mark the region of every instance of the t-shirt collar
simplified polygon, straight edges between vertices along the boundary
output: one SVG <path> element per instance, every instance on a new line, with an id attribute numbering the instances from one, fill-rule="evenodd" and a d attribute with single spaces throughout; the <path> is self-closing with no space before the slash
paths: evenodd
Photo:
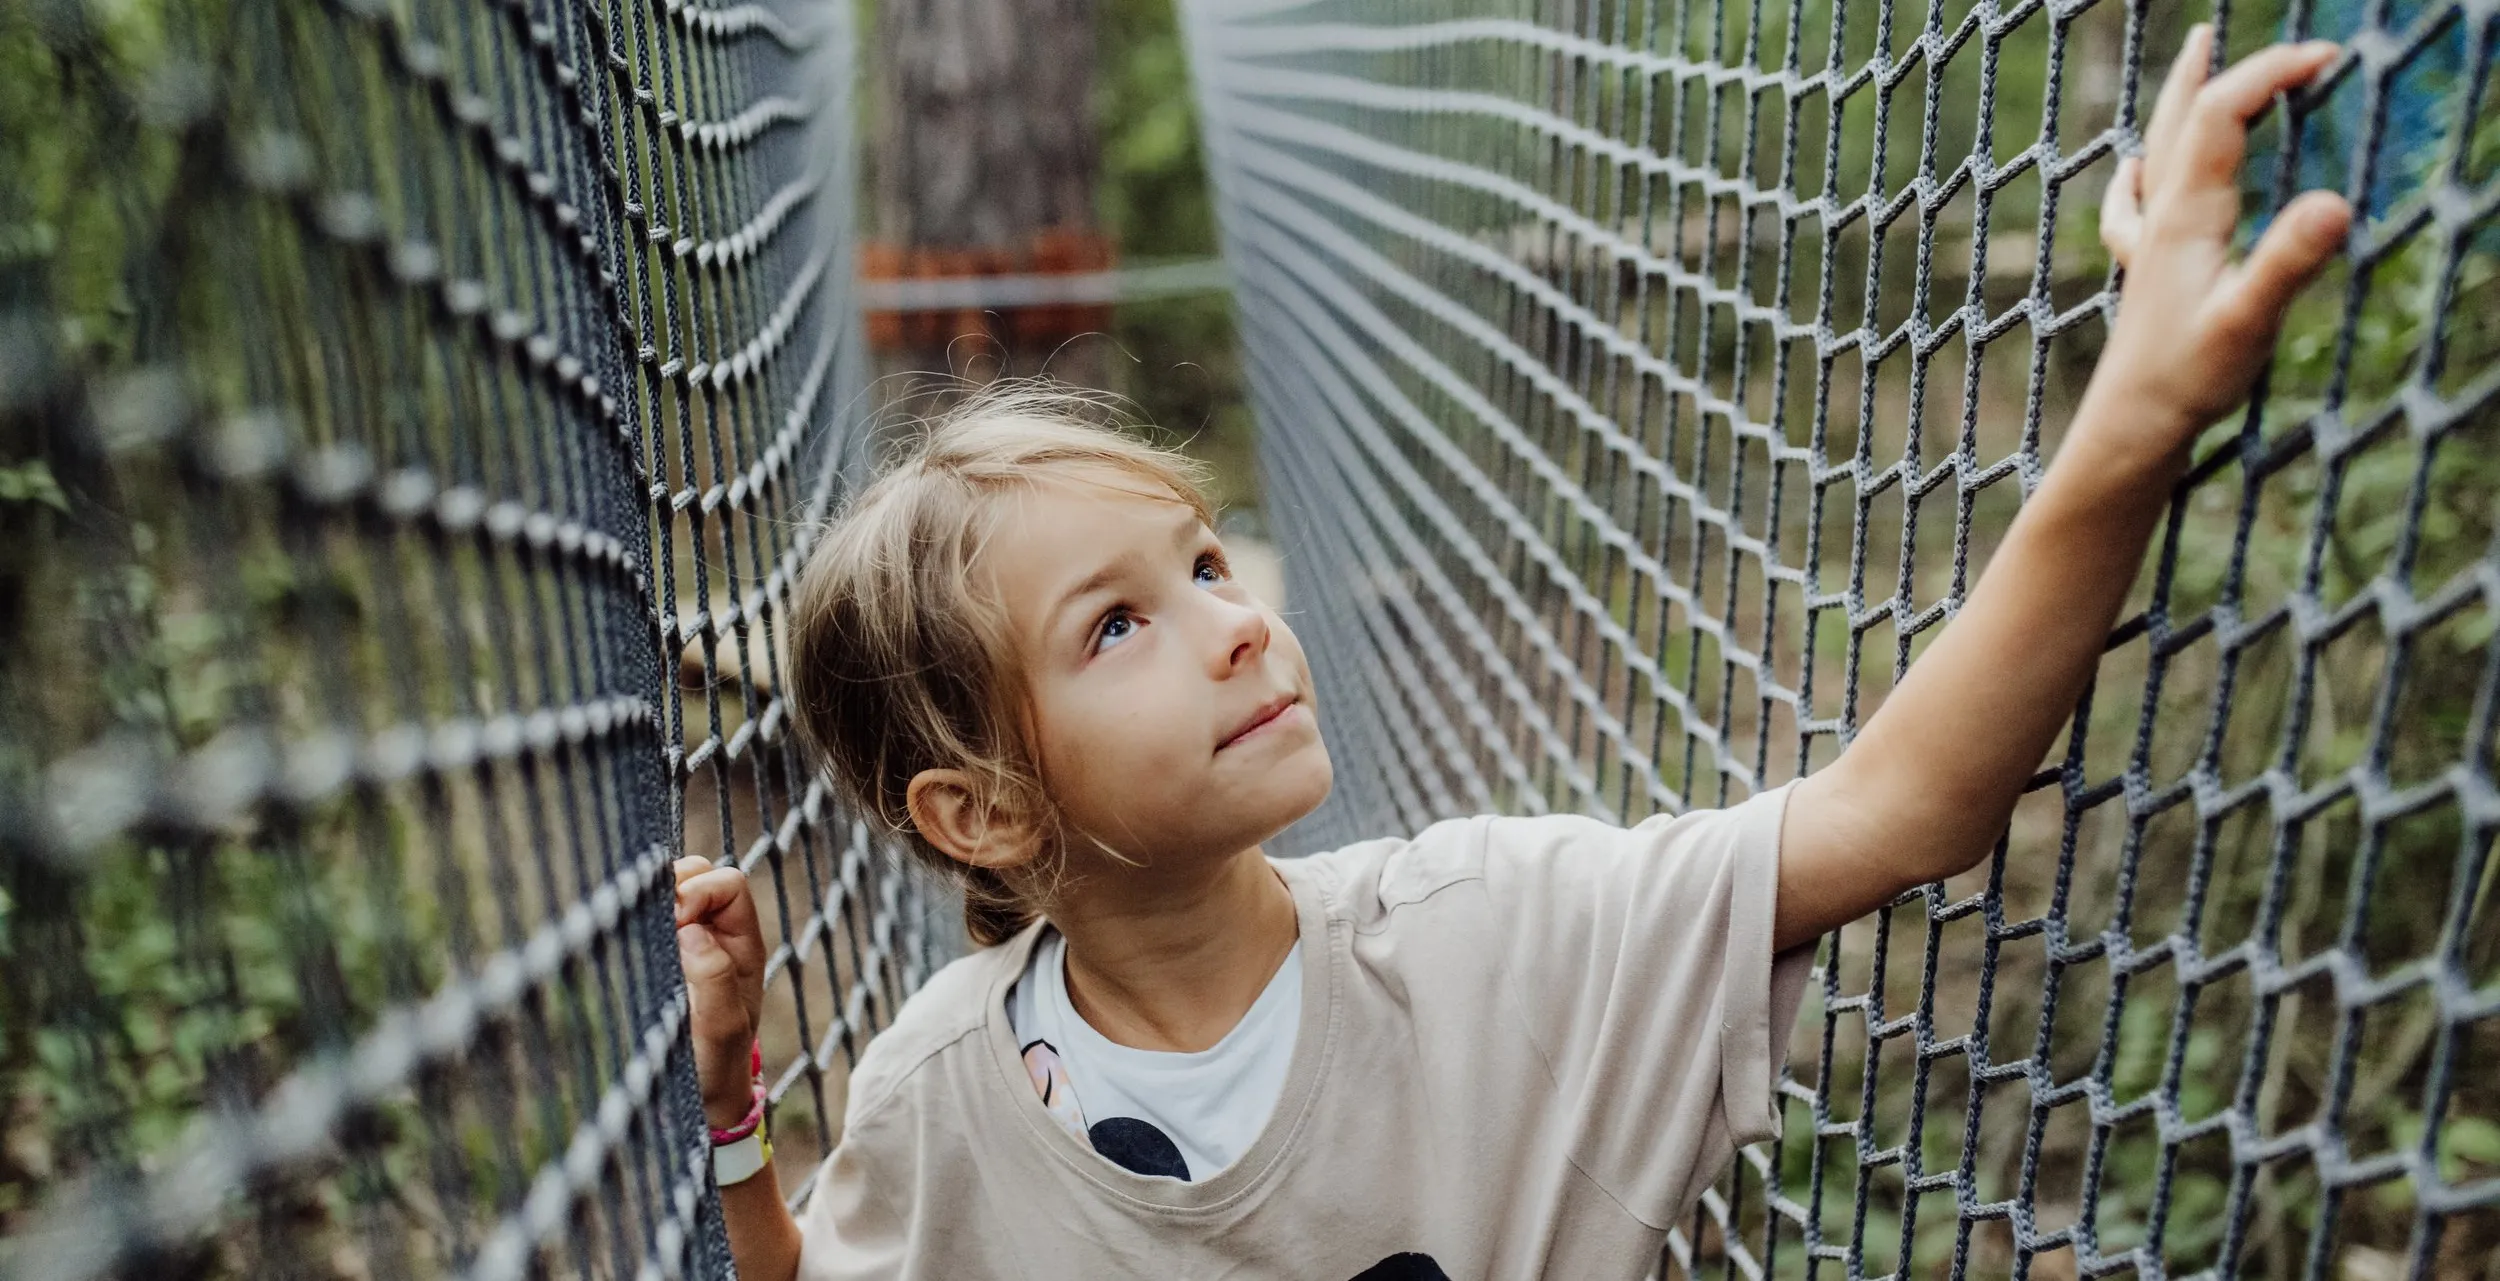
<path id="1" fill-rule="evenodd" d="M 1229 1166 L 1205 1181 L 1185 1183 L 1139 1175 L 1104 1161 L 1051 1117 L 1033 1088 L 1004 1009 L 1009 988 L 1025 970 L 1047 923 L 1037 921 L 998 949 L 985 995 L 983 1034 L 995 1066 L 985 1087 L 1004 1092 L 1004 1102 L 1022 1122 L 1028 1138 L 1115 1197 L 1177 1212 L 1219 1209 L 1264 1183 L 1298 1147 L 1335 1046 L 1341 1019 L 1339 1004 L 1348 939 L 1325 909 L 1326 887 L 1320 883 L 1320 869 L 1306 860 L 1269 859 L 1291 893 L 1297 910 L 1303 987 L 1300 1017 L 1291 1064 L 1274 1110 L 1254 1144 Z"/>

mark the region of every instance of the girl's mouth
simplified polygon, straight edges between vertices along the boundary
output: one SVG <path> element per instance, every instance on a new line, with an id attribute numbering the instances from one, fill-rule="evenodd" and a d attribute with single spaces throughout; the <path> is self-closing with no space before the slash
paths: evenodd
<path id="1" fill-rule="evenodd" d="M 1301 705 L 1297 698 L 1287 698 L 1265 708 L 1247 724 L 1222 742 L 1216 750 L 1220 751 L 1250 738 L 1298 713 Z"/>

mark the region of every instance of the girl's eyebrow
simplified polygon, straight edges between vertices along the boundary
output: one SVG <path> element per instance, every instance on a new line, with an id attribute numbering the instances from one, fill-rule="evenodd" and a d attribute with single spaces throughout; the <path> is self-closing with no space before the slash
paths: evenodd
<path id="1" fill-rule="evenodd" d="M 1063 593 L 1045 618 L 1043 636 L 1056 635 L 1063 624 L 1063 615 L 1085 598 L 1111 584 L 1138 564 L 1141 558 L 1133 549 L 1121 553 Z M 1194 512 L 1184 511 L 1184 519 L 1174 524 L 1172 544 L 1177 547 L 1185 546 L 1195 541 L 1202 524 Z"/>
<path id="2" fill-rule="evenodd" d="M 1071 608 L 1115 581 L 1135 563 L 1136 555 L 1132 552 L 1123 554 L 1101 567 L 1063 594 L 1058 603 L 1047 617 L 1044 631 L 1046 635 L 1056 634 L 1063 624 L 1062 619 Z"/>

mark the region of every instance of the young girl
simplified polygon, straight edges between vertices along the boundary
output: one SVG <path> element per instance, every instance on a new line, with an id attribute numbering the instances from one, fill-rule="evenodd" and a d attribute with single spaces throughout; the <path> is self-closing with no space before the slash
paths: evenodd
<path id="1" fill-rule="evenodd" d="M 2104 210 L 2103 238 L 2127 274 L 2118 324 L 2066 441 L 1957 617 L 1837 762 L 1737 806 L 1613 827 L 1581 816 L 1468 817 L 1298 860 L 1270 860 L 1260 844 L 1321 803 L 1332 779 L 1306 656 L 1282 618 L 1235 582 L 1190 469 L 1175 457 L 1074 419 L 1051 394 L 1017 390 L 974 399 L 856 497 L 809 561 L 792 609 L 792 723 L 850 800 L 961 881 L 976 951 L 934 976 L 855 1066 L 842 1141 L 796 1222 L 751 1136 L 723 1146 L 715 1169 L 740 1274 L 764 1280 L 913 1277 L 1639 1278 L 1655 1263 L 1665 1232 L 1740 1146 L 1778 1133 L 1774 1086 L 1817 936 L 1985 856 L 2087 680 L 2195 435 L 2244 397 L 2290 300 L 2342 243 L 2351 213 L 2337 196 L 2310 192 L 2284 211 L 2241 266 L 2228 261 L 2248 120 L 2336 58 L 2334 45 L 2275 46 L 2206 82 L 2212 35 L 2199 27 L 2163 87 L 2141 158 L 2119 166 Z M 744 876 L 691 857 L 678 865 L 680 937 L 698 1066 L 713 1126 L 734 1129 L 749 1107 L 764 948 Z"/>

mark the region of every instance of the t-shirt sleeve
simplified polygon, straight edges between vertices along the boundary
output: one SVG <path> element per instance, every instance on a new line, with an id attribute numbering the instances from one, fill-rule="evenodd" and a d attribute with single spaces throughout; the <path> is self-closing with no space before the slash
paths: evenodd
<path id="1" fill-rule="evenodd" d="M 1500 950 L 1528 1035 L 1544 1058 L 1571 1126 L 1574 1161 L 1631 1212 L 1659 1227 L 1681 1213 L 1739 1147 L 1780 1133 L 1776 1086 L 1815 950 L 1810 942 L 1775 956 L 1772 950 L 1781 822 L 1791 788 L 1783 786 L 1726 809 L 1657 816 L 1627 828 L 1576 815 L 1485 820 L 1484 879 Z"/>
<path id="2" fill-rule="evenodd" d="M 908 1227 L 872 1176 L 865 1151 L 846 1137 L 828 1161 L 797 1218 L 802 1244 L 794 1281 L 865 1281 L 901 1277 L 908 1252 Z"/>

